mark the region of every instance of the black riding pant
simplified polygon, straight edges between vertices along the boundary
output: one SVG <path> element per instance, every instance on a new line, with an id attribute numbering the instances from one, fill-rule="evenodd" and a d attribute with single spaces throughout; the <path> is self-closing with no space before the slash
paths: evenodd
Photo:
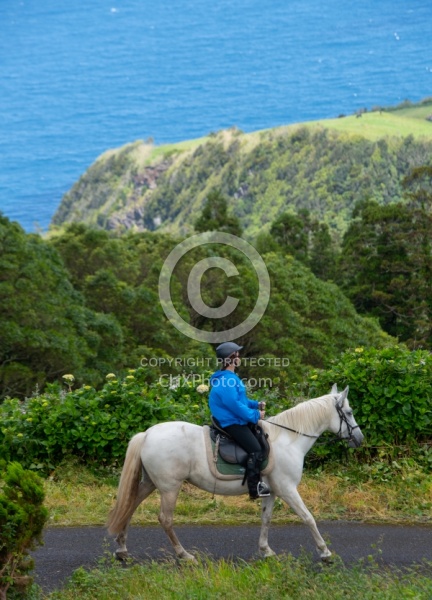
<path id="1" fill-rule="evenodd" d="M 260 453 L 262 449 L 260 444 L 258 440 L 251 430 L 248 425 L 233 425 L 222 428 L 249 454 L 256 453 Z"/>

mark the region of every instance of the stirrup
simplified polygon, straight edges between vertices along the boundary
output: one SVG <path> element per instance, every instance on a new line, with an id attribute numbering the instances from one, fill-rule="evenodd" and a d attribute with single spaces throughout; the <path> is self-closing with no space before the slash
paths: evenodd
<path id="1" fill-rule="evenodd" d="M 257 485 L 257 493 L 258 497 L 266 497 L 270 496 L 270 490 L 268 486 L 264 482 L 260 481 Z"/>

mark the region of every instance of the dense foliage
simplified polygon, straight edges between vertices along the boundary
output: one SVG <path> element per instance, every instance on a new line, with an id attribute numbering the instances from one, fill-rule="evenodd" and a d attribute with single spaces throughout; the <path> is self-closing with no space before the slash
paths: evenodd
<path id="1" fill-rule="evenodd" d="M 384 330 L 413 347 L 432 348 L 432 291 L 430 283 L 432 274 L 432 217 L 429 206 L 422 206 L 412 199 L 409 203 L 396 203 L 381 207 L 376 201 L 368 201 L 359 205 L 352 221 L 343 239 L 337 279 L 347 295 L 353 302 L 359 312 L 377 316 Z"/>
<path id="2" fill-rule="evenodd" d="M 268 234 L 260 234 L 257 239 L 257 249 L 264 251 L 265 247 L 269 246 L 274 250 L 289 254 L 310 268 L 317 277 L 324 280 L 334 280 L 336 273 L 336 263 L 338 255 L 338 249 L 330 233 L 328 225 L 312 218 L 309 211 L 301 208 L 297 214 L 289 213 L 282 213 L 273 223 Z"/>
<path id="3" fill-rule="evenodd" d="M 66 458 L 75 457 L 89 465 L 110 466 L 122 464 L 129 439 L 136 433 L 162 421 L 183 420 L 201 425 L 209 423 L 208 396 L 209 372 L 203 372 L 195 377 L 159 375 L 152 371 L 152 383 L 148 383 L 148 368 L 131 369 L 124 378 L 109 373 L 100 391 L 89 385 L 77 386 L 72 374 L 65 374 L 63 391 L 53 384 L 44 394 L 35 395 L 23 402 L 7 398 L 0 407 L 0 456 L 7 460 L 19 460 L 25 467 L 47 473 Z M 357 421 L 365 436 L 364 451 L 356 451 L 356 456 L 369 460 L 382 447 L 391 457 L 412 455 L 429 471 L 432 467 L 432 411 L 431 404 L 432 357 L 425 351 L 410 351 L 402 346 L 378 350 L 359 347 L 345 353 L 326 370 L 312 370 L 304 380 L 286 385 L 283 392 L 277 385 L 260 388 L 249 392 L 253 398 L 266 400 L 269 416 L 293 406 L 299 395 L 314 397 L 329 393 L 331 386 L 336 382 L 341 390 L 344 385 L 350 385 L 349 398 Z M 324 458 L 339 456 L 345 445 L 318 445 L 312 451 L 311 464 L 321 463 Z M 242 364 L 238 373 L 244 378 L 245 368 Z"/>
<path id="4" fill-rule="evenodd" d="M 316 127 L 283 128 L 245 135 L 236 130 L 220 132 L 189 148 L 179 147 L 175 154 L 168 147 L 165 157 L 155 151 L 155 158 L 146 162 L 141 160 L 138 146 L 129 145 L 95 163 L 65 197 L 53 222 L 58 225 L 73 221 L 84 222 L 103 228 L 119 227 L 125 230 L 133 227 L 152 230 L 159 228 L 184 234 L 190 233 L 210 191 L 217 187 L 230 201 L 233 215 L 238 217 L 247 237 L 254 236 L 264 228 L 268 231 L 272 223 L 284 212 L 297 212 L 302 209 L 309 210 L 313 218 L 327 223 L 333 233 L 342 234 L 345 230 L 357 200 L 372 199 L 383 205 L 402 200 L 404 190 L 401 181 L 413 167 L 428 164 L 432 148 L 432 141 L 415 140 L 412 136 L 398 138 L 371 140 Z"/>
<path id="5" fill-rule="evenodd" d="M 36 386 L 60 379 L 63 374 L 73 372 L 77 381 L 89 385 L 100 385 L 106 373 L 139 366 L 142 359 L 152 357 L 178 359 L 167 372 L 178 373 L 183 370 L 185 357 L 211 359 L 215 356 L 211 345 L 196 342 L 178 331 L 165 316 L 159 300 L 159 275 L 165 259 L 179 241 L 163 234 L 149 233 L 118 235 L 73 224 L 64 234 L 46 242 L 38 236 L 25 234 L 20 227 L 3 218 L 1 230 L 3 249 L 1 256 L 0 294 L 2 303 L 0 318 L 0 396 L 29 396 Z M 251 335 L 244 336 L 245 356 L 285 357 L 289 362 L 289 379 L 299 377 L 309 366 L 323 367 L 341 351 L 353 345 L 380 346 L 392 343 L 376 323 L 357 315 L 352 305 L 336 286 L 319 280 L 305 267 L 292 258 L 279 252 L 264 255 L 271 282 L 270 301 L 265 314 Z M 259 282 L 253 266 L 243 253 L 232 247 L 205 245 L 188 252 L 178 264 L 171 279 L 171 293 L 174 305 L 185 320 L 201 330 L 225 330 L 243 321 L 253 311 L 258 295 Z M 212 319 L 198 314 L 191 305 L 188 296 L 188 279 L 192 267 L 205 257 L 213 256 L 216 251 L 237 266 L 239 276 L 227 277 L 221 269 L 209 269 L 202 278 L 202 299 L 210 306 L 220 306 L 229 295 L 241 300 L 234 312 L 223 319 Z M 274 376 L 279 373 L 270 367 L 262 370 L 261 376 Z"/>
<path id="6" fill-rule="evenodd" d="M 122 379 L 111 373 L 107 375 L 105 385 L 98 391 L 88 384 L 75 389 L 73 373 L 64 375 L 65 386 L 64 391 L 54 384 L 43 394 L 34 396 L 22 402 L 15 399 L 6 399 L 0 407 L 0 456 L 7 460 L 19 460 L 24 466 L 46 472 L 56 466 L 66 457 L 75 456 L 85 462 L 101 465 L 122 464 L 129 439 L 135 434 L 161 421 L 182 420 L 203 423 L 209 422 L 207 395 L 197 392 L 197 383 L 184 378 L 154 377 L 154 384 L 146 383 L 148 372 L 143 368 L 132 370 Z"/>
<path id="7" fill-rule="evenodd" d="M 60 376 L 66 368 L 72 369 L 91 382 L 98 381 L 98 370 L 112 368 L 113 357 L 108 350 L 121 344 L 122 332 L 116 320 L 108 314 L 93 311 L 86 306 L 83 296 L 72 286 L 69 274 L 57 252 L 37 235 L 27 235 L 17 223 L 12 223 L 0 214 L 0 396 L 30 394 L 34 388 Z"/>
<path id="8" fill-rule="evenodd" d="M 425 444 L 425 451 L 432 467 L 432 449 L 430 445 L 432 434 L 432 356 L 429 352 L 421 350 L 411 351 L 401 346 L 379 350 L 359 347 L 346 352 L 327 370 L 312 372 L 309 378 L 310 386 L 309 394 L 316 395 L 326 392 L 333 383 L 337 382 L 340 387 L 349 385 L 349 399 L 357 420 L 366 438 L 368 447 L 402 445 Z"/>
<path id="9" fill-rule="evenodd" d="M 18 463 L 12 463 L 0 471 L 0 599 L 6 600 L 9 587 L 23 594 L 33 580 L 27 574 L 33 567 L 33 562 L 28 553 L 37 543 L 41 543 L 41 536 L 43 528 L 48 516 L 48 511 L 43 507 L 44 493 L 42 480 L 33 472 L 26 470 Z"/>
<path id="10" fill-rule="evenodd" d="M 159 273 L 164 260 L 178 241 L 166 236 L 148 233 L 117 237 L 102 231 L 89 230 L 80 225 L 73 225 L 63 236 L 54 239 L 53 243 L 62 256 L 69 271 L 74 285 L 81 291 L 92 309 L 115 314 L 122 325 L 130 364 L 144 355 L 195 356 L 215 356 L 208 345 L 195 343 L 178 332 L 167 320 L 159 303 L 158 290 Z M 240 341 L 245 347 L 245 356 L 283 356 L 289 358 L 291 378 L 302 371 L 301 365 L 323 366 L 349 345 L 383 345 L 391 342 L 372 321 L 358 317 L 352 306 L 336 286 L 320 281 L 306 268 L 290 257 L 275 253 L 264 256 L 271 280 L 271 297 L 266 313 L 251 335 Z M 175 269 L 171 289 L 173 302 L 180 314 L 195 326 L 207 330 L 227 329 L 240 322 L 253 310 L 258 293 L 258 281 L 255 271 L 243 253 L 231 247 L 217 246 L 217 252 L 232 261 L 239 272 L 239 276 L 227 278 L 219 268 L 207 271 L 202 282 L 203 298 L 209 305 L 220 306 L 228 295 L 241 299 L 238 308 L 225 318 L 215 321 L 197 314 L 190 305 L 187 296 L 187 283 L 192 266 L 205 257 L 214 255 L 215 249 L 208 245 L 189 251 Z"/>
<path id="11" fill-rule="evenodd" d="M 208 195 L 204 204 L 203 209 L 201 214 L 194 224 L 195 232 L 218 231 L 229 233 L 238 236 L 242 236 L 242 228 L 238 218 L 229 213 L 228 208 L 228 201 L 218 189 L 213 189 Z"/>

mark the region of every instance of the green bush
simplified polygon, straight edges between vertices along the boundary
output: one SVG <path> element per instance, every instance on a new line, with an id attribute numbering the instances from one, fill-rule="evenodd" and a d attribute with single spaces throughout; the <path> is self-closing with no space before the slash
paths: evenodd
<path id="1" fill-rule="evenodd" d="M 310 386 L 309 395 L 314 396 L 327 393 L 333 383 L 337 383 L 340 388 L 349 385 L 349 399 L 357 421 L 366 437 L 365 442 L 370 447 L 386 445 L 392 446 L 403 445 L 417 446 L 423 444 L 427 446 L 432 436 L 432 355 L 427 351 L 419 350 L 411 351 L 402 346 L 397 346 L 379 350 L 373 348 L 365 349 L 361 347 L 343 353 L 340 358 L 329 369 L 322 371 L 314 370 L 309 377 Z"/>
<path id="2" fill-rule="evenodd" d="M 8 461 L 17 460 L 27 468 L 47 473 L 69 456 L 74 456 L 84 463 L 102 466 L 115 466 L 122 463 L 128 442 L 133 435 L 159 422 L 177 420 L 183 420 L 201 425 L 209 422 L 208 395 L 208 373 L 189 375 L 158 376 L 142 366 L 121 378 L 111 373 L 106 376 L 106 382 L 100 391 L 87 384 L 75 389 L 73 375 L 64 375 L 65 386 L 50 385 L 44 394 L 34 396 L 22 402 L 16 399 L 7 399 L 0 407 L 0 457 Z M 431 387 L 432 377 L 432 356 L 426 351 L 410 351 L 401 346 L 377 350 L 360 347 L 344 353 L 326 370 L 312 370 L 305 384 L 286 383 L 282 371 L 280 384 L 293 396 L 298 395 L 313 397 L 328 393 L 334 382 L 340 387 L 350 385 L 349 398 L 357 420 L 365 436 L 364 453 L 355 452 L 357 458 L 367 458 L 384 450 L 390 455 L 394 447 L 401 446 L 430 467 L 432 463 L 432 450 L 429 445 L 432 434 Z M 290 398 L 283 399 L 278 388 L 261 388 L 250 394 L 253 398 L 267 401 L 267 414 L 272 415 L 290 407 Z M 344 444 L 320 445 L 324 438 L 314 448 L 309 458 L 310 463 L 328 457 L 340 457 Z"/>
<path id="3" fill-rule="evenodd" d="M 202 425 L 210 423 L 210 413 L 208 405 L 209 373 L 158 376 L 147 368 L 130 369 L 127 375 L 121 378 L 112 373 L 107 375 L 105 384 L 100 391 L 86 384 L 74 390 L 74 375 L 64 375 L 65 389 L 54 384 L 48 385 L 44 394 L 34 396 L 22 402 L 17 399 L 6 399 L 0 407 L 0 458 L 7 460 L 17 460 L 30 469 L 46 473 L 53 469 L 67 457 L 74 456 L 85 463 L 101 466 L 115 466 L 122 463 L 129 440 L 136 433 L 142 431 L 159 422 L 180 420 Z M 254 399 L 267 401 L 270 415 L 290 407 L 289 402 L 281 399 L 276 388 L 262 388 L 250 394 Z M 154 383 L 148 383 L 149 377 Z"/>
<path id="4" fill-rule="evenodd" d="M 53 468 L 69 455 L 73 455 L 86 462 L 102 465 L 111 465 L 123 461 L 128 442 L 134 434 L 162 421 L 183 420 L 199 423 L 208 422 L 207 394 L 197 392 L 198 382 L 181 377 L 161 379 L 151 385 L 146 382 L 147 372 L 144 367 L 131 371 L 123 378 L 118 378 L 113 374 L 107 375 L 105 384 L 101 390 L 85 385 L 75 390 L 73 374 L 63 376 L 69 391 L 63 390 L 56 385 L 50 385 L 47 392 L 22 402 L 16 399 L 7 399 L 0 407 L 0 457 L 7 460 L 18 460 L 28 468 L 46 471 Z"/>
<path id="5" fill-rule="evenodd" d="M 41 536 L 43 528 L 48 516 L 48 511 L 43 506 L 44 494 L 42 480 L 34 473 L 25 469 L 18 463 L 10 463 L 0 475 L 0 599 L 6 599 L 7 592 L 10 587 L 19 592 L 23 592 L 33 580 L 28 575 L 34 564 L 28 555 L 28 550 L 33 549 L 36 543 L 41 543 Z"/>

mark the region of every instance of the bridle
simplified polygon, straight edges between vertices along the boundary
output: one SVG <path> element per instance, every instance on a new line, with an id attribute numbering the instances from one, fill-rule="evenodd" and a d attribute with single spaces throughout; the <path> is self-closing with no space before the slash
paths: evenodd
<path id="1" fill-rule="evenodd" d="M 336 409 L 338 413 L 340 420 L 340 426 L 337 435 L 341 440 L 352 441 L 353 439 L 353 431 L 359 427 L 359 425 L 355 425 L 354 427 L 349 423 L 346 415 L 339 404 L 336 404 Z M 342 436 L 342 428 L 344 422 L 347 428 L 348 437 Z"/>
<path id="2" fill-rule="evenodd" d="M 349 441 L 353 440 L 353 431 L 360 427 L 357 425 L 353 427 L 349 422 L 346 415 L 339 404 L 336 404 L 336 409 L 340 419 L 340 426 L 335 440 L 330 440 L 328 443 L 339 440 L 344 440 Z M 267 420 L 265 422 L 305 437 L 317 439 L 321 436 L 312 435 L 304 433 L 283 425 Z M 343 423 L 346 425 L 348 433 L 348 437 L 342 435 L 342 431 Z"/>

